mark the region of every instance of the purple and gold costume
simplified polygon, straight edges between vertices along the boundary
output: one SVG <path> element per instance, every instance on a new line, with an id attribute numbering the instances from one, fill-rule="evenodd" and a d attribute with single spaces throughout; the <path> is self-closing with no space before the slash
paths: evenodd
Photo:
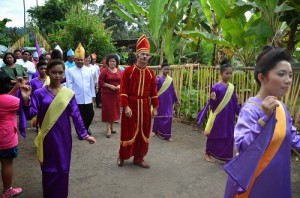
<path id="1" fill-rule="evenodd" d="M 159 107 L 157 111 L 158 113 L 154 120 L 152 131 L 156 134 L 166 139 L 167 140 L 171 138 L 171 131 L 173 112 L 173 104 L 179 101 L 178 100 L 174 88 L 173 80 L 172 82 L 168 88 L 158 97 L 160 106 Z M 165 80 L 164 76 L 159 76 L 157 82 L 157 90 L 159 90 L 162 86 Z"/>
<path id="2" fill-rule="evenodd" d="M 235 115 L 239 113 L 240 109 L 236 95 L 235 90 L 232 95 L 230 100 L 218 115 L 216 116 L 214 124 L 209 135 L 208 136 L 206 144 L 206 153 L 220 160 L 226 161 L 231 160 L 233 156 L 234 136 L 233 138 L 235 119 Z M 216 93 L 216 101 L 211 100 L 210 99 L 208 103 L 200 113 L 199 112 L 198 119 L 199 119 L 198 124 L 201 125 L 207 113 L 209 105 L 213 112 L 218 106 L 221 102 L 225 95 L 228 87 L 220 82 L 213 85 L 211 91 Z"/>
<path id="3" fill-rule="evenodd" d="M 229 176 L 228 178 L 224 198 L 243 197 L 257 198 L 255 197 L 292 198 L 291 185 L 290 154 L 292 146 L 300 149 L 300 136 L 296 135 L 296 129 L 292 124 L 292 120 L 285 106 L 282 103 L 281 112 L 278 108 L 269 119 L 261 109 L 262 100 L 256 97 L 253 97 L 247 100 L 239 116 L 234 135 L 239 155 L 225 165 L 224 169 Z M 263 120 L 266 124 L 264 127 L 259 120 Z"/>
<path id="4" fill-rule="evenodd" d="M 70 117 L 72 117 L 78 137 L 82 139 L 88 136 L 85 128 L 74 96 L 73 97 L 66 108 L 53 126 L 45 137 L 44 142 L 44 161 L 41 167 L 43 178 L 43 189 L 44 197 L 59 198 L 64 198 L 68 196 L 68 186 L 69 176 L 71 157 L 72 143 L 71 126 Z M 50 105 L 56 96 L 49 90 L 48 86 L 44 86 L 44 87 L 36 90 L 33 94 L 30 106 L 24 106 L 25 112 L 28 119 L 31 119 L 33 116 L 38 115 L 38 124 L 41 126 L 45 115 Z"/>

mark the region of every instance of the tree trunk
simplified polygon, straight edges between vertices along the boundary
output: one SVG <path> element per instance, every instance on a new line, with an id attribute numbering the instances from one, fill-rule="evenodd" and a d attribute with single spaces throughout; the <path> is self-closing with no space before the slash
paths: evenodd
<path id="1" fill-rule="evenodd" d="M 26 18 L 26 13 L 25 0 L 23 0 L 23 5 L 24 19 L 24 36 L 26 33 L 26 19 L 25 16 Z"/>

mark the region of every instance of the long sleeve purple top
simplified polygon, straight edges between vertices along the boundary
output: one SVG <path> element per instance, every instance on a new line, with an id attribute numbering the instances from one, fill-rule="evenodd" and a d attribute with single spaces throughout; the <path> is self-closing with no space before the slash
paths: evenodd
<path id="1" fill-rule="evenodd" d="M 79 139 L 83 139 L 88 136 L 87 132 L 85 128 L 74 96 L 73 96 L 66 108 L 53 126 L 45 137 L 44 142 L 44 161 L 41 167 L 42 171 L 49 172 L 69 172 L 70 167 L 72 144 L 71 125 L 70 121 L 70 117 L 72 117 L 76 130 Z M 38 89 L 33 93 L 31 102 L 30 106 L 24 106 L 25 112 L 28 119 L 30 119 L 36 115 L 38 115 L 38 120 L 39 126 L 41 126 L 45 115 L 50 105 L 56 96 L 49 90 L 48 86 Z"/>

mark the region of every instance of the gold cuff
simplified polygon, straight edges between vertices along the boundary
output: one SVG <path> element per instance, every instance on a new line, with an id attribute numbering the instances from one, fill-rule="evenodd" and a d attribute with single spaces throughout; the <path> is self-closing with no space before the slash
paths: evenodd
<path id="1" fill-rule="evenodd" d="M 258 122 L 261 126 L 265 126 L 266 124 L 267 123 L 260 118 L 258 121 Z"/>

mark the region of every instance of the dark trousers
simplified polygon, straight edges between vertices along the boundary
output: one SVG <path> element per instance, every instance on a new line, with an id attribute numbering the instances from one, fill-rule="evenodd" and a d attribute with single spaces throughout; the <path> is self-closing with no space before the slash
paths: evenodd
<path id="1" fill-rule="evenodd" d="M 86 129 L 87 130 L 89 129 L 89 125 L 90 126 L 94 116 L 93 104 L 91 103 L 89 104 L 78 104 L 79 110 L 83 121 Z"/>
<path id="2" fill-rule="evenodd" d="M 96 100 L 95 98 L 96 106 L 99 107 L 101 103 L 101 90 L 99 90 L 96 94 Z"/>

